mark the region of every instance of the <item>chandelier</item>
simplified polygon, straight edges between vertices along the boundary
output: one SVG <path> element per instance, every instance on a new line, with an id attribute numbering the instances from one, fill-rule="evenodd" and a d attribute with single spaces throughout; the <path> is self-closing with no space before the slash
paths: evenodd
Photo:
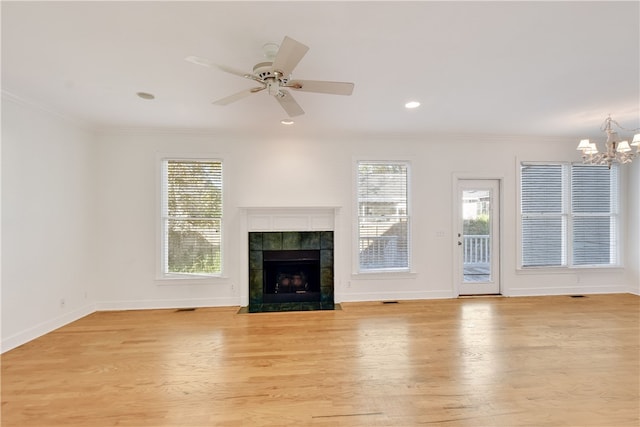
<path id="1" fill-rule="evenodd" d="M 604 151 L 600 152 L 595 144 L 588 139 L 582 139 L 576 149 L 582 151 L 583 164 L 606 165 L 610 168 L 613 163 L 618 163 L 622 164 L 629 163 L 636 157 L 640 156 L 640 133 L 634 135 L 631 145 L 627 140 L 621 140 L 613 127 L 614 126 L 621 130 L 632 132 L 640 130 L 640 128 L 636 129 L 625 129 L 609 116 L 601 125 L 600 130 L 607 133 L 607 138 Z M 636 147 L 634 153 L 631 147 Z"/>

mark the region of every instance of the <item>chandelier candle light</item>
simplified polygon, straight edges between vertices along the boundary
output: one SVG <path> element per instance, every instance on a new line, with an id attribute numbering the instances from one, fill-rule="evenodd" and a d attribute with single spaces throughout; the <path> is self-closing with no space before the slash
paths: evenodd
<path id="1" fill-rule="evenodd" d="M 604 152 L 599 152 L 596 144 L 587 139 L 582 139 L 576 149 L 582 151 L 583 164 L 606 165 L 610 168 L 614 162 L 622 164 L 629 163 L 636 157 L 640 155 L 640 133 L 634 135 L 631 145 L 627 140 L 620 140 L 617 133 L 612 126 L 613 125 L 622 130 L 633 132 L 640 130 L 640 128 L 634 129 L 625 129 L 609 116 L 602 124 L 600 130 L 606 132 L 607 138 Z M 631 147 L 636 147 L 635 154 Z"/>

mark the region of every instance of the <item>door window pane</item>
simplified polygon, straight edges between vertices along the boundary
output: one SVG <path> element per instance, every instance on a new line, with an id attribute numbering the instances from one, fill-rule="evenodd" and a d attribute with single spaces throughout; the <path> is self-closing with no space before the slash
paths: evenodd
<path id="1" fill-rule="evenodd" d="M 492 245 L 491 241 L 492 237 L 491 228 L 491 194 L 489 190 L 463 190 L 462 195 L 463 227 L 463 278 L 464 282 L 486 282 L 491 281 L 491 249 Z"/>

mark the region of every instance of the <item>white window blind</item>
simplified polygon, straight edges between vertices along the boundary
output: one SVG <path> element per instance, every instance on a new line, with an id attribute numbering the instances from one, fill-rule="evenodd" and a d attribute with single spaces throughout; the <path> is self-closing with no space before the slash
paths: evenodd
<path id="1" fill-rule="evenodd" d="M 609 170 L 607 166 L 598 166 L 578 164 L 525 164 L 521 165 L 521 263 L 523 267 L 550 266 L 593 266 L 614 265 L 618 263 L 617 249 L 618 197 L 618 170 L 615 165 Z"/>
<path id="2" fill-rule="evenodd" d="M 542 266 L 561 266 L 566 265 L 566 252 L 564 235 L 566 234 L 567 218 L 565 210 L 565 203 L 564 166 L 558 165 L 523 165 L 521 169 L 522 259 L 523 267 Z"/>
<path id="3" fill-rule="evenodd" d="M 360 271 L 409 269 L 409 227 L 408 204 L 408 164 L 404 162 L 359 162 L 357 183 L 358 189 L 358 233 L 359 265 Z"/>
<path id="4" fill-rule="evenodd" d="M 573 165 L 571 171 L 571 202 L 572 219 L 573 265 L 605 265 L 617 263 L 617 253 L 618 183 L 618 175 L 616 166 L 612 166 L 611 170 L 606 166 Z"/>
<path id="5" fill-rule="evenodd" d="M 218 161 L 178 160 L 164 160 L 163 165 L 163 175 L 164 175 L 162 216 L 163 226 L 163 273 L 197 274 L 216 275 L 221 273 L 222 213 L 222 163 Z"/>

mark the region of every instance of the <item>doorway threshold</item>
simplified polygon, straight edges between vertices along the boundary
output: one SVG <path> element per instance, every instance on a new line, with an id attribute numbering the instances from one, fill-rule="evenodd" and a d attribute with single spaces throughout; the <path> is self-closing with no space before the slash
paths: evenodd
<path id="1" fill-rule="evenodd" d="M 479 298 L 504 298 L 505 296 L 501 294 L 475 294 L 471 295 L 460 295 L 456 298 L 462 299 Z"/>

